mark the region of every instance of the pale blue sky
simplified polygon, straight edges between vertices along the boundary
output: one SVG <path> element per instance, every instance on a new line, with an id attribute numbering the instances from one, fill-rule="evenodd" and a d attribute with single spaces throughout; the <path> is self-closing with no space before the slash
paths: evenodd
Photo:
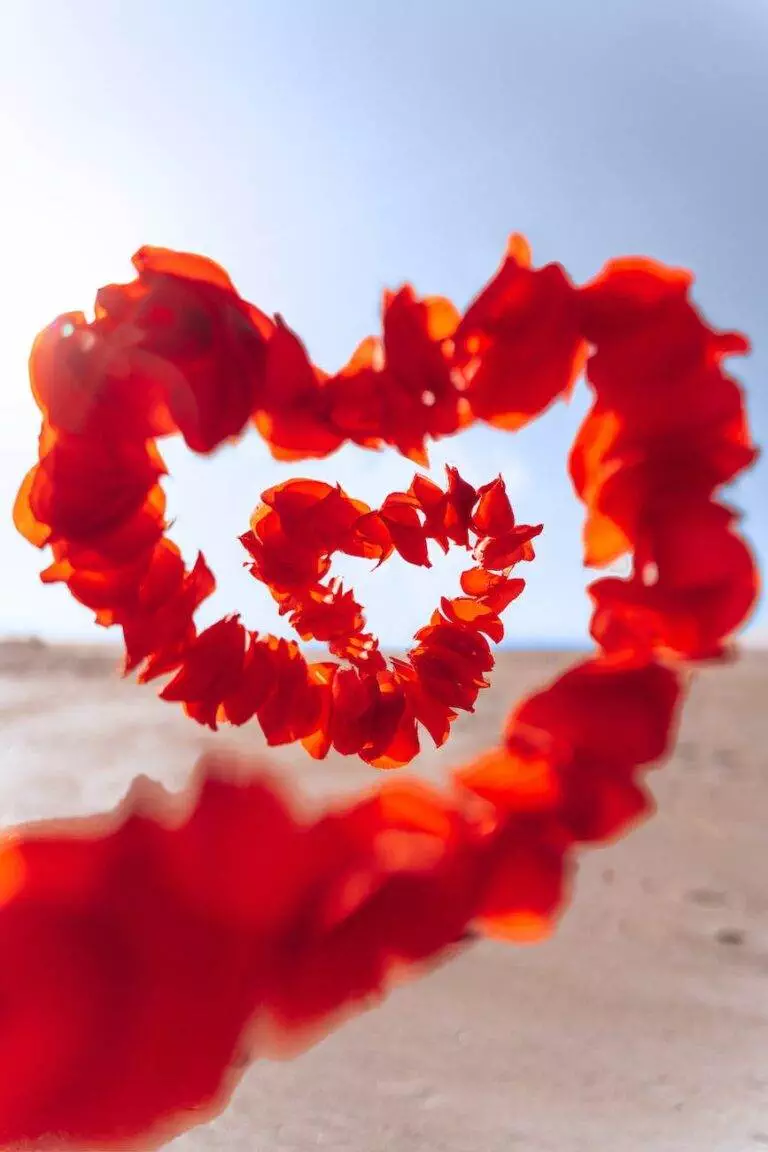
<path id="1" fill-rule="evenodd" d="M 242 292 L 267 310 L 282 311 L 326 368 L 342 363 L 360 338 L 376 328 L 379 292 L 408 278 L 424 293 L 445 293 L 462 306 L 496 267 L 510 230 L 526 232 L 538 261 L 558 259 L 581 281 L 613 255 L 643 252 L 696 270 L 698 300 L 717 324 L 741 326 L 754 340 L 754 355 L 740 366 L 758 441 L 768 441 L 766 288 L 768 176 L 768 7 L 763 0 L 379 0 L 99 0 L 5 0 L 0 9 L 0 137 L 3 155 L 0 294 L 0 481 L 1 631 L 94 639 L 90 618 L 63 592 L 36 583 L 42 557 L 15 536 L 8 515 L 17 483 L 34 456 L 37 419 L 26 390 L 25 363 L 31 337 L 58 312 L 90 306 L 98 285 L 129 275 L 129 255 L 143 242 L 204 251 L 227 266 Z M 578 551 L 580 514 L 565 475 L 565 450 L 585 409 L 585 391 L 517 438 L 478 428 L 439 447 L 436 460 L 456 462 L 476 482 L 504 472 L 521 517 L 546 524 L 526 595 L 506 614 L 512 641 L 576 642 L 588 616 Z M 171 509 L 178 517 L 177 537 L 189 552 L 205 547 L 222 585 L 208 616 L 241 607 L 250 626 L 275 627 L 267 595 L 240 571 L 240 533 L 262 488 L 293 473 L 340 478 L 354 495 L 372 500 L 408 480 L 414 468 L 396 457 L 349 450 L 321 465 L 275 466 L 255 437 L 213 461 L 194 460 L 172 446 Z M 354 583 L 368 604 L 371 624 L 390 642 L 406 641 L 444 591 L 453 591 L 461 559 L 453 556 L 427 574 L 390 566 L 367 578 L 357 564 Z M 768 552 L 764 465 L 735 492 L 761 557 Z M 755 638 L 768 629 L 763 609 L 751 631 Z"/>

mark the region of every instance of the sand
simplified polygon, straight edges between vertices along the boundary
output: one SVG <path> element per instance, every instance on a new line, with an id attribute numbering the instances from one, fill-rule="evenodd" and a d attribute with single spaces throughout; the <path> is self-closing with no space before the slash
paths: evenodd
<path id="1" fill-rule="evenodd" d="M 306 1152 L 322 1148 L 340 1152 L 515 1152 L 677 1152 L 684 1149 L 739 1152 L 768 1145 L 768 655 L 749 651 L 737 666 L 701 673 L 686 711 L 675 757 L 651 779 L 659 814 L 620 844 L 584 855 L 573 904 L 551 942 L 523 948 L 480 945 L 421 981 L 395 992 L 382 1008 L 358 1018 L 294 1063 L 258 1063 L 248 1072 L 226 1114 L 174 1142 L 174 1152 Z M 214 744 L 264 750 L 255 730 L 209 736 L 152 693 L 116 679 L 112 652 L 16 643 L 0 647 L 0 822 L 82 812 L 113 805 L 138 770 L 180 787 L 200 748 Z M 449 747 L 423 757 L 421 770 L 433 779 L 495 737 L 507 706 L 520 692 L 555 673 L 572 653 L 505 653 L 475 717 L 459 723 Z M 362 786 L 372 771 L 339 757 L 319 766 L 293 750 L 269 753 L 305 791 L 319 797 Z"/>

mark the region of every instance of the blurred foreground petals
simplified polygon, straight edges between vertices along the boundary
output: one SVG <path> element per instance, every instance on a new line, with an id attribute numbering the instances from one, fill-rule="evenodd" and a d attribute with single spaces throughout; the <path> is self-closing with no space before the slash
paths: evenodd
<path id="1" fill-rule="evenodd" d="M 175 795 L 141 777 L 115 812 L 105 816 L 44 822 L 14 829 L 0 842 L 0 1004 L 0 1141 L 5 1148 L 134 1149 L 156 1147 L 222 1109 L 248 1059 L 287 1054 L 316 1040 L 352 1012 L 377 1003 L 396 979 L 429 965 L 469 939 L 482 921 L 548 919 L 556 910 L 560 894 L 557 855 L 518 847 L 508 827 L 502 834 L 475 809 L 414 781 L 400 781 L 315 817 L 296 815 L 269 777 L 240 759 L 204 757 L 187 791 Z"/>

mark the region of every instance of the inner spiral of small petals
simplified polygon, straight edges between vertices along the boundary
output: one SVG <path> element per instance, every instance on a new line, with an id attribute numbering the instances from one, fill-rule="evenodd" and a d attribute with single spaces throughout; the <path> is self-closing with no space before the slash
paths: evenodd
<path id="1" fill-rule="evenodd" d="M 377 510 L 348 496 L 342 488 L 314 480 L 294 479 L 265 492 L 241 541 L 250 555 L 250 573 L 267 588 L 301 640 L 324 641 L 337 661 L 308 665 L 308 677 L 319 720 L 315 729 L 301 738 L 313 756 L 323 756 L 332 746 L 384 768 L 411 760 L 419 748 L 418 725 L 424 726 L 438 746 L 445 741 L 458 711 L 472 711 L 479 690 L 489 684 L 484 675 L 494 666 L 490 642 L 504 638 L 500 613 L 523 592 L 524 580 L 511 574 L 517 564 L 534 558 L 532 541 L 543 527 L 517 523 L 501 477 L 476 490 L 449 466 L 445 490 L 418 473 L 407 491 L 391 493 Z M 382 563 L 395 554 L 416 567 L 430 567 L 429 542 L 447 551 L 452 544 L 468 551 L 476 563 L 461 574 L 462 596 L 442 600 L 405 659 L 385 659 L 377 638 L 367 631 L 362 604 L 329 573 L 334 552 Z M 279 643 L 250 633 L 244 664 L 259 670 L 262 676 L 249 678 L 255 715 L 264 703 L 263 685 L 273 678 Z M 225 698 L 206 718 L 242 723 L 250 709 L 241 690 L 234 709 Z M 189 679 L 180 678 L 165 691 L 191 707 Z M 230 630 L 242 627 L 237 620 L 230 622 Z"/>

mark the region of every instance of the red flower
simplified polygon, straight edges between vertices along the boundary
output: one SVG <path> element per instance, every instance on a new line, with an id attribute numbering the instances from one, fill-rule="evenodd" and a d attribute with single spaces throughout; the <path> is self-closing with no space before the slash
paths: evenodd
<path id="1" fill-rule="evenodd" d="M 102 287 L 96 299 L 96 320 L 88 325 L 80 312 L 63 316 L 37 337 L 30 360 L 33 394 L 46 417 L 58 430 L 95 439 L 120 427 L 121 436 L 136 442 L 179 429 L 193 450 L 209 452 L 224 440 L 240 433 L 254 410 L 264 385 L 266 350 L 273 326 L 265 315 L 239 297 L 226 273 L 209 259 L 145 246 L 132 258 L 139 277 L 130 284 Z"/>
<path id="2" fill-rule="evenodd" d="M 537 525 L 518 525 L 500 537 L 488 537 L 479 541 L 474 550 L 473 555 L 484 568 L 497 571 L 506 571 L 519 562 L 533 560 L 535 553 L 531 541 L 543 531 L 543 524 Z"/>
<path id="3" fill-rule="evenodd" d="M 268 346 L 274 326 L 263 313 L 240 298 L 226 272 L 206 258 L 145 246 L 133 256 L 139 279 L 127 285 L 113 285 L 101 290 L 97 298 L 97 316 L 111 331 L 110 339 L 124 349 L 125 371 L 148 378 L 153 384 L 152 397 L 159 387 L 170 415 L 191 449 L 208 453 L 226 440 L 239 435 L 257 407 L 264 389 Z"/>
<path id="4" fill-rule="evenodd" d="M 105 550 L 115 558 L 125 553 L 126 535 L 129 550 L 135 546 L 136 518 L 149 501 L 151 518 L 159 479 L 165 472 L 165 466 L 153 444 L 120 439 L 95 441 L 45 428 L 41 436 L 41 458 L 24 481 L 17 498 L 14 513 L 16 528 L 37 547 L 60 541 Z"/>
<path id="5" fill-rule="evenodd" d="M 479 498 L 471 520 L 473 530 L 481 537 L 494 536 L 502 536 L 515 528 L 515 518 L 503 478 L 499 477 L 480 488 L 477 494 Z"/>
<path id="6" fill-rule="evenodd" d="M 17 878 L 0 902 L 0 984 L 4 1024 L 0 1032 L 0 1141 L 6 1149 L 38 1142 L 45 1148 L 155 1147 L 221 1108 L 233 1084 L 232 1065 L 239 1056 L 245 1027 L 263 1001 L 274 954 L 271 946 L 276 923 L 284 922 L 301 891 L 302 832 L 263 783 L 239 786 L 215 779 L 215 773 L 205 781 L 188 824 L 175 815 L 179 803 L 145 780 L 138 781 L 115 817 L 44 824 L 21 831 L 0 849 L 0 876 Z"/>
<path id="7" fill-rule="evenodd" d="M 341 813 L 333 813 L 318 824 L 315 834 L 332 842 L 341 858 L 335 877 L 317 901 L 307 904 L 295 930 L 294 946 L 278 973 L 274 996 L 270 1001 L 278 1048 L 291 1050 L 341 1021 L 354 1010 L 372 1005 L 383 997 L 396 977 L 401 977 L 414 965 L 434 960 L 464 940 L 475 909 L 479 883 L 476 840 L 472 830 L 458 810 L 423 785 L 412 781 L 385 786 Z"/>
<path id="8" fill-rule="evenodd" d="M 332 687 L 330 721 L 330 736 L 333 746 L 342 754 L 358 753 L 362 759 L 379 767 L 397 767 L 412 760 L 419 750 L 416 722 L 403 687 L 396 676 L 386 669 L 373 673 L 341 668 L 337 671 Z"/>
<path id="9" fill-rule="evenodd" d="M 639 561 L 635 575 L 627 580 L 608 578 L 593 583 L 588 591 L 596 606 L 590 631 L 607 651 L 651 655 L 656 654 L 694 660 L 716 659 L 724 654 L 726 641 L 747 619 L 757 599 L 759 588 L 758 571 L 748 546 L 734 531 L 735 514 L 730 509 L 686 495 L 684 490 L 677 495 L 672 492 L 649 519 L 638 540 Z"/>
<path id="10" fill-rule="evenodd" d="M 255 422 L 275 459 L 286 461 L 327 456 L 343 443 L 344 433 L 336 430 L 331 419 L 332 397 L 326 385 L 326 376 L 310 360 L 298 336 L 278 317 L 275 332 L 269 344 L 264 386 L 260 396 Z"/>
<path id="11" fill-rule="evenodd" d="M 415 498 L 424 517 L 424 535 L 433 540 L 447 553 L 450 540 L 461 546 L 469 547 L 469 530 L 472 523 L 472 511 L 478 500 L 478 492 L 460 476 L 456 468 L 447 465 L 446 474 L 448 483 L 445 491 L 423 475 L 417 474 L 409 487 L 409 494 Z"/>
<path id="12" fill-rule="evenodd" d="M 604 404 L 622 413 L 635 431 L 683 431 L 693 416 L 695 424 L 706 423 L 721 405 L 720 389 L 715 379 L 724 356 L 747 353 L 749 346 L 742 334 L 712 330 L 687 297 L 694 278 L 689 272 L 670 268 L 644 257 L 610 261 L 596 278 L 578 291 L 578 308 L 583 336 L 595 346 L 589 362 L 589 379 Z M 697 397 L 697 384 L 707 377 L 709 386 Z M 648 402 L 654 393 L 664 400 L 663 404 Z"/>
<path id="13" fill-rule="evenodd" d="M 143 664 L 139 680 L 144 683 L 177 667 L 197 634 L 193 618 L 198 606 L 215 591 L 215 579 L 200 554 L 191 570 L 187 572 L 177 547 L 165 538 L 152 555 L 151 564 L 140 582 L 129 615 L 121 620 L 126 651 L 125 670 L 129 672 Z"/>
<path id="14" fill-rule="evenodd" d="M 564 793 L 563 817 L 578 840 L 604 839 L 615 835 L 625 823 L 647 807 L 646 797 L 638 789 L 632 775 L 637 767 L 660 759 L 666 753 L 673 739 L 681 689 L 676 672 L 660 664 L 648 663 L 639 667 L 618 665 L 594 658 L 567 671 L 545 690 L 529 698 L 513 712 L 506 729 L 506 744 L 514 752 L 521 737 L 525 748 L 535 731 L 551 743 L 552 755 L 560 762 Z"/>
<path id="15" fill-rule="evenodd" d="M 341 584 L 335 584 L 328 588 L 321 584 L 304 591 L 302 598 L 295 602 L 289 599 L 286 606 L 292 626 L 302 640 L 334 641 L 341 643 L 360 632 L 365 622 L 361 607 L 356 601 L 352 592 L 344 590 Z"/>
<path id="16" fill-rule="evenodd" d="M 45 583 L 65 582 L 75 598 L 95 611 L 97 621 L 106 626 L 121 622 L 136 603 L 138 591 L 157 552 L 162 552 L 165 527 L 165 497 L 158 480 L 166 470 L 153 442 L 90 440 L 45 428 L 41 436 L 41 460 L 23 482 L 15 503 L 14 518 L 18 530 L 36 546 L 51 545 L 54 561 L 41 575 Z"/>
<path id="17" fill-rule="evenodd" d="M 454 433 L 462 423 L 459 407 L 460 395 L 455 386 L 448 343 L 454 335 L 460 316 L 451 302 L 443 298 L 418 299 L 410 286 L 406 285 L 397 292 L 385 294 L 383 308 L 383 366 L 379 386 L 382 398 L 384 439 L 395 446 L 407 457 L 419 463 L 426 463 L 425 437 L 436 438 Z"/>
<path id="18" fill-rule="evenodd" d="M 551 933 L 564 903 L 570 872 L 569 845 L 555 821 L 534 817 L 501 820 L 498 829 L 488 840 L 482 862 L 483 883 L 479 895 L 474 927 L 488 937 L 523 943 L 541 940 Z"/>
<path id="19" fill-rule="evenodd" d="M 286 536 L 293 544 L 320 552 L 348 551 L 356 555 L 354 529 L 360 517 L 370 511 L 367 504 L 350 498 L 341 487 L 314 480 L 295 479 L 286 481 L 262 493 L 262 502 L 274 511 Z"/>
<path id="20" fill-rule="evenodd" d="M 381 369 L 383 362 L 383 352 L 380 340 L 372 336 L 364 339 L 357 348 L 348 363 L 337 373 L 326 380 L 325 385 L 330 406 L 330 423 L 341 435 L 362 446 L 372 448 L 381 448 L 385 434 L 384 402 L 381 380 Z"/>
<path id="21" fill-rule="evenodd" d="M 270 746 L 295 742 L 310 737 L 316 732 L 321 714 L 323 691 L 311 674 L 306 660 L 295 643 L 281 638 L 268 636 L 252 642 L 266 648 L 271 662 L 269 691 L 257 710 L 258 721 Z M 228 709 L 224 701 L 224 713 Z"/>
<path id="22" fill-rule="evenodd" d="M 278 516 L 267 514 L 254 516 L 251 521 L 253 528 L 239 538 L 254 562 L 248 568 L 254 578 L 268 586 L 275 599 L 315 584 L 327 574 L 330 568 L 330 557 L 309 546 L 304 545 L 300 538 L 292 540 L 285 534 Z"/>
<path id="23" fill-rule="evenodd" d="M 247 632 L 238 617 L 225 617 L 204 631 L 193 640 L 185 653 L 181 666 L 173 678 L 160 693 L 162 699 L 183 702 L 185 712 L 199 722 L 215 730 L 220 709 L 228 696 L 238 691 L 242 681 L 245 662 Z"/>
<path id="24" fill-rule="evenodd" d="M 474 627 L 475 621 L 465 621 L 457 617 L 456 601 L 444 601 L 444 614 L 435 612 L 431 624 L 417 632 L 415 638 L 417 643 L 409 655 L 409 661 L 416 673 L 421 687 L 427 695 L 442 703 L 446 708 L 473 711 L 479 690 L 488 684 L 484 674 L 493 667 L 493 659 L 489 645 L 482 632 L 488 630 Z M 494 614 L 486 610 L 488 618 Z"/>
<path id="25" fill-rule="evenodd" d="M 748 351 L 747 341 L 738 334 L 717 332 L 706 323 L 688 299 L 691 275 L 647 260 L 612 261 L 595 280 L 580 291 L 579 303 L 585 335 L 596 345 L 586 372 L 598 398 L 573 444 L 570 465 L 575 487 L 589 509 L 585 529 L 585 563 L 606 564 L 636 545 L 641 518 L 668 493 L 685 489 L 703 500 L 753 462 L 756 453 L 749 436 L 741 389 L 721 369 L 724 356 Z"/>
<path id="26" fill-rule="evenodd" d="M 163 699 L 182 702 L 186 714 L 215 730 L 222 719 L 240 725 L 257 716 L 269 745 L 294 742 L 307 736 L 315 730 L 321 707 L 320 690 L 310 677 L 307 662 L 295 644 L 269 636 L 259 639 L 255 633 L 248 633 L 236 616 L 221 620 L 194 638 L 185 651 L 175 676 L 160 693 Z"/>
<path id="27" fill-rule="evenodd" d="M 48 422 L 63 433 L 97 439 L 102 436 L 113 437 L 115 428 L 119 428 L 122 436 L 135 442 L 175 432 L 175 424 L 168 406 L 164 371 L 157 372 L 149 357 L 136 356 L 137 333 L 131 325 L 114 321 L 99 307 L 96 319 L 89 323 L 80 312 L 61 315 L 38 335 L 31 350 L 29 365 L 31 387 L 35 401 Z"/>
<path id="28" fill-rule="evenodd" d="M 660 664 L 626 665 L 599 658 L 585 661 L 564 673 L 548 687 L 526 699 L 512 713 L 506 727 L 505 749 L 483 758 L 460 775 L 461 784 L 512 814 L 530 811 L 556 813 L 569 839 L 587 841 L 609 839 L 649 807 L 647 798 L 634 779 L 636 767 L 658 760 L 668 749 L 673 738 L 676 713 L 681 691 L 676 673 Z"/>
<path id="29" fill-rule="evenodd" d="M 422 521 L 418 513 L 416 499 L 407 493 L 391 493 L 385 499 L 377 513 L 387 532 L 393 549 L 407 562 L 416 566 L 430 567 L 427 546 L 427 541 Z M 358 529 L 358 535 L 368 538 L 367 519 L 365 529 L 361 523 Z"/>
<path id="30" fill-rule="evenodd" d="M 505 259 L 496 275 L 467 309 L 455 334 L 457 353 L 468 381 L 465 394 L 474 415 L 497 426 L 513 430 L 521 427 L 544 411 L 559 396 L 567 393 L 583 368 L 584 354 L 575 290 L 559 265 L 551 264 L 536 270 L 531 267 L 531 251 L 523 238 L 517 234 L 510 239 Z"/>
<path id="31" fill-rule="evenodd" d="M 467 595 L 477 600 L 492 610 L 494 614 L 499 614 L 515 599 L 521 594 L 525 586 L 525 580 L 518 578 L 510 578 L 505 574 L 494 573 L 480 567 L 474 567 L 462 573 L 460 580 L 462 589 Z M 529 559 L 528 555 L 522 558 Z"/>
<path id="32" fill-rule="evenodd" d="M 676 434 L 662 437 L 634 439 L 617 414 L 594 406 L 577 435 L 570 457 L 571 474 L 578 493 L 588 508 L 584 529 L 584 564 L 599 566 L 610 563 L 636 547 L 644 520 L 650 508 L 663 506 L 668 493 L 685 492 L 704 502 L 716 488 L 732 479 L 745 466 L 745 452 L 755 453 L 743 436 L 746 420 L 738 387 L 725 379 L 724 384 L 736 394 L 738 413 L 733 417 L 699 432 L 692 425 L 690 437 L 682 438 Z"/>
<path id="33" fill-rule="evenodd" d="M 425 440 L 451 434 L 467 423 L 468 410 L 460 395 L 453 372 L 452 341 L 459 315 L 450 301 L 439 297 L 419 299 L 407 284 L 397 292 L 385 293 L 382 310 L 383 339 L 369 337 L 359 345 L 348 364 L 326 383 L 332 406 L 331 422 L 334 427 L 354 441 L 368 447 L 379 447 L 383 443 L 394 445 L 404 455 L 420 464 L 427 463 Z"/>

